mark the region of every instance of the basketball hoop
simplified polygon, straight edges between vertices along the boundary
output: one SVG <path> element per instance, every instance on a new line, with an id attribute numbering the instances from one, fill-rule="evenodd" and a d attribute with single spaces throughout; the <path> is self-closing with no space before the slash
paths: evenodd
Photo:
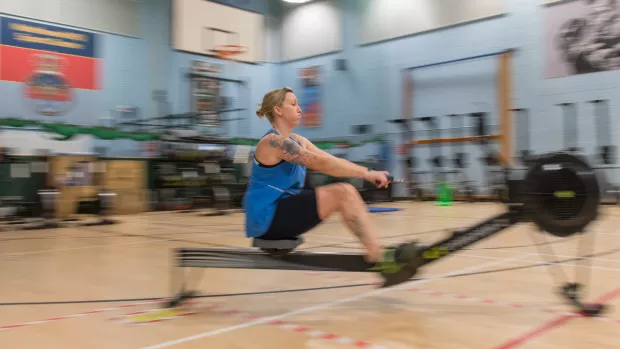
<path id="1" fill-rule="evenodd" d="M 235 56 L 240 55 L 247 52 L 247 47 L 239 45 L 221 45 L 216 48 L 211 50 L 218 58 L 226 60 L 231 60 Z"/>

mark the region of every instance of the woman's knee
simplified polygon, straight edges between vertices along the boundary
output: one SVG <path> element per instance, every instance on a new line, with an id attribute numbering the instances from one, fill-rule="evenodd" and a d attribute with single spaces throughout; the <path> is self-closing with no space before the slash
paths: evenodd
<path id="1" fill-rule="evenodd" d="M 316 189 L 319 215 L 323 219 L 334 211 L 340 211 L 345 207 L 350 206 L 352 201 L 361 200 L 359 193 L 355 187 L 348 183 L 336 183 L 334 184 L 326 185 Z"/>
<path id="2" fill-rule="evenodd" d="M 358 191 L 354 186 L 349 183 L 336 183 L 331 185 L 335 188 L 333 188 L 334 199 L 339 202 L 343 203 L 347 203 L 354 202 L 362 198 L 361 197 Z"/>
<path id="3" fill-rule="evenodd" d="M 360 195 L 358 191 L 352 184 L 348 183 L 340 183 L 337 185 L 341 186 L 342 194 L 343 197 L 346 197 L 346 199 L 355 199 L 360 197 Z"/>

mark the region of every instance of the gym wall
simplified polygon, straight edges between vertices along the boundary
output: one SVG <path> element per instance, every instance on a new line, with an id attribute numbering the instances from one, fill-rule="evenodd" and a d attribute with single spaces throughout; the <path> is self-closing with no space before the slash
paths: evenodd
<path id="1" fill-rule="evenodd" d="M 375 133 L 390 133 L 393 147 L 400 141 L 399 129 L 385 121 L 402 117 L 402 68 L 495 51 L 502 47 L 506 36 L 505 19 L 492 12 L 492 18 L 485 21 L 479 20 L 480 13 L 474 12 L 469 20 L 477 19 L 470 24 L 406 36 L 404 34 L 422 30 L 418 28 L 402 28 L 411 13 L 399 10 L 399 1 L 393 2 L 388 6 L 380 2 L 364 1 L 334 1 L 342 16 L 340 35 L 342 39 L 342 50 L 336 53 L 283 63 L 281 67 L 283 81 L 282 85 L 291 86 L 297 90 L 303 89 L 298 78 L 300 69 L 316 65 L 321 67 L 321 86 L 323 98 L 323 124 L 319 127 L 299 129 L 300 133 L 312 139 L 350 135 L 352 124 L 371 124 Z M 496 62 L 492 59 L 468 62 L 458 66 L 446 66 L 420 71 L 415 80 L 414 117 L 429 116 L 440 116 L 441 128 L 448 127 L 449 121 L 441 116 L 446 114 L 480 110 L 492 111 L 496 106 Z M 335 63 L 336 59 L 345 59 L 347 70 L 338 70 Z M 481 155 L 476 147 L 468 147 L 467 151 L 473 158 Z M 429 156 L 426 147 L 416 154 L 422 161 Z M 369 14 L 378 6 L 390 9 L 382 14 Z M 471 172 L 469 176 L 482 177 L 482 171 L 479 167 Z M 447 24 L 456 19 L 440 18 L 434 22 Z M 390 168 L 400 175 L 400 167 L 393 161 Z M 425 6 L 417 6 L 417 16 L 423 16 L 420 11 Z M 451 155 L 452 149 L 448 150 L 444 146 L 444 155 Z M 421 168 L 428 171 L 429 167 L 424 161 Z M 369 149 L 368 154 L 357 154 L 362 158 L 374 151 Z M 364 44 L 377 39 L 380 43 Z M 301 5 L 296 11 L 302 11 L 306 5 Z M 474 101 L 481 105 L 472 105 L 472 96 Z M 423 132 L 415 137 L 425 136 Z M 388 16 L 396 16 L 393 21 Z M 283 51 L 287 49 L 283 42 Z"/>
<path id="2" fill-rule="evenodd" d="M 565 102 L 578 102 L 580 134 L 579 141 L 585 152 L 594 152 L 595 137 L 591 120 L 592 108 L 584 102 L 596 98 L 611 99 L 611 115 L 617 114 L 619 105 L 614 97 L 620 94 L 618 71 L 546 78 L 546 49 L 555 43 L 547 40 L 547 12 L 550 8 L 583 1 L 561 1 L 548 4 L 543 0 L 515 0 L 487 1 L 443 0 L 452 11 L 444 12 L 430 5 L 431 1 L 321 0 L 298 6 L 285 5 L 279 0 L 217 0 L 217 2 L 265 14 L 265 57 L 254 64 L 225 64 L 232 76 L 249 80 L 248 133 L 233 126 L 231 135 L 259 137 L 269 128 L 268 123 L 255 117 L 254 110 L 265 92 L 275 87 L 290 86 L 301 92 L 300 70 L 312 66 L 320 66 L 321 124 L 317 127 L 300 128 L 299 133 L 314 139 L 351 135 L 351 125 L 373 124 L 373 132 L 395 134 L 391 142 L 397 143 L 398 128 L 385 121 L 402 117 L 402 68 L 516 48 L 512 68 L 513 106 L 530 109 L 532 146 L 534 153 L 562 147 L 562 110 L 555 104 Z M 141 117 L 154 117 L 159 111 L 152 97 L 152 91 L 167 91 L 166 113 L 189 112 L 188 87 L 183 73 L 188 69 L 192 60 L 217 61 L 216 59 L 173 50 L 171 46 L 171 0 L 151 0 L 134 3 L 139 20 L 122 34 L 99 27 L 77 29 L 97 33 L 96 50 L 100 60 L 101 87 L 96 91 L 76 91 L 76 107 L 68 113 L 52 117 L 39 115 L 27 108 L 16 84 L 0 80 L 0 102 L 4 106 L 0 116 L 84 124 L 106 124 L 114 108 L 119 105 L 137 105 Z M 496 59 L 487 59 L 443 66 L 416 73 L 414 116 L 442 115 L 482 110 L 491 112 L 490 124 L 497 125 L 497 98 L 494 94 Z M 97 141 L 94 146 L 108 148 L 108 155 L 129 156 L 140 153 L 140 144 L 128 141 Z M 71 15 L 60 17 L 64 12 L 50 10 L 47 18 L 33 12 L 32 17 L 69 25 L 79 25 Z M 22 1 L 9 0 L 10 7 L 0 8 L 0 12 L 23 16 Z M 86 12 L 101 15 L 102 11 L 83 2 L 63 2 L 63 6 L 80 4 Z M 330 15 L 319 18 L 321 22 L 297 20 L 310 17 L 318 9 Z M 472 162 L 478 167 L 476 148 L 470 148 Z M 448 118 L 443 118 L 441 127 L 448 127 Z M 117 1 L 119 9 L 125 9 L 125 2 Z M 329 35 L 326 40 L 316 40 L 317 36 Z M 401 173 L 397 163 L 391 169 Z M 38 8 L 49 8 L 49 1 Z M 115 25 L 117 32 L 125 26 Z"/>
<path id="3" fill-rule="evenodd" d="M 42 29 L 55 32 L 66 36 L 56 38 L 72 43 L 84 44 L 83 48 L 67 53 L 76 54 L 65 62 L 58 62 L 56 68 L 62 77 L 67 76 L 84 82 L 70 86 L 67 97 L 61 105 L 47 106 L 28 97 L 24 82 L 33 74 L 37 74 L 43 64 L 41 52 L 15 47 L 2 46 L 2 58 L 3 70 L 0 74 L 0 103 L 3 107 L 0 117 L 7 117 L 82 125 L 106 125 L 116 105 L 134 105 L 142 112 L 146 109 L 148 100 L 147 67 L 144 63 L 147 59 L 146 50 L 137 50 L 143 43 L 136 36 L 140 31 L 140 9 L 137 3 L 128 1 L 94 1 L 86 3 L 82 1 L 25 1 L 5 0 L 0 7 L 3 24 L 0 28 L 0 35 L 7 44 L 13 35 L 31 35 L 37 39 L 42 39 L 46 36 L 36 30 Z M 138 145 L 95 141 L 94 146 L 113 147 L 130 154 L 139 154 Z M 62 46 L 15 40 L 17 44 L 30 48 L 55 51 Z M 65 33 L 75 33 L 89 37 L 87 41 L 71 41 Z M 45 149 L 45 144 L 27 144 L 28 148 Z M 15 24 L 27 25 L 30 29 L 16 28 Z M 16 76 L 10 76 L 6 73 L 20 71 Z"/>
<path id="4" fill-rule="evenodd" d="M 221 29 L 242 31 L 239 36 L 213 35 L 209 36 L 203 32 L 204 46 L 209 46 L 213 41 L 222 44 L 238 44 L 247 45 L 253 53 L 239 58 L 242 62 L 229 62 L 198 54 L 210 47 L 202 47 L 197 44 L 191 46 L 189 51 L 184 49 L 182 40 L 177 43 L 174 37 L 175 29 L 177 34 L 183 31 L 196 32 L 193 28 L 185 28 L 186 23 L 182 21 L 183 14 L 180 8 L 175 16 L 174 8 L 180 4 L 177 0 L 170 0 L 169 4 L 173 9 L 170 19 L 172 39 L 168 56 L 170 60 L 170 70 L 167 82 L 170 108 L 173 113 L 186 113 L 191 112 L 188 81 L 186 75 L 194 60 L 205 62 L 217 62 L 222 64 L 222 76 L 245 81 L 248 85 L 244 86 L 227 83 L 221 84 L 223 95 L 234 99 L 235 107 L 248 108 L 244 113 L 227 113 L 223 118 L 245 118 L 245 120 L 232 122 L 228 125 L 229 135 L 233 137 L 260 137 L 269 126 L 266 120 L 259 120 L 254 113 L 263 96 L 266 91 L 279 87 L 277 64 L 280 60 L 280 20 L 282 8 L 279 1 L 259 0 L 248 2 L 241 0 L 220 0 L 212 2 L 249 12 L 241 15 L 236 11 L 202 3 L 207 8 L 212 8 L 216 11 L 224 11 L 240 16 L 230 23 L 224 21 L 213 25 L 225 27 Z M 256 18 L 257 14 L 263 17 L 263 24 L 258 30 L 262 33 L 253 33 L 244 26 L 235 24 L 244 18 Z M 200 20 L 207 23 L 211 14 L 206 13 Z M 259 45 L 258 49 L 252 45 Z"/>
<path id="5" fill-rule="evenodd" d="M 531 146 L 534 153 L 560 149 L 563 145 L 563 115 L 558 103 L 575 102 L 578 108 L 579 146 L 587 153 L 594 154 L 596 139 L 593 118 L 593 107 L 586 102 L 597 98 L 610 100 L 612 140 L 617 134 L 618 97 L 620 93 L 619 70 L 554 78 L 548 78 L 546 64 L 548 48 L 560 43 L 551 39 L 549 10 L 555 6 L 583 6 L 584 1 L 553 1 L 549 4 L 542 0 L 506 0 L 490 2 L 458 1 L 458 8 L 453 1 L 449 7 L 465 17 L 455 19 L 452 12 L 445 16 L 422 0 L 407 2 L 409 6 L 397 7 L 398 1 L 390 1 L 386 11 L 378 13 L 368 13 L 382 1 L 334 1 L 342 16 L 341 36 L 343 41 L 342 50 L 331 54 L 285 62 L 280 67 L 282 84 L 300 90 L 299 69 L 315 65 L 322 66 L 323 124 L 319 127 L 301 129 L 300 133 L 310 138 L 336 137 L 349 134 L 351 124 L 372 124 L 376 133 L 386 132 L 395 135 L 400 131 L 397 127 L 384 121 L 402 117 L 402 68 L 462 58 L 514 48 L 511 71 L 513 107 L 530 109 L 531 129 Z M 498 64 L 496 57 L 453 64 L 417 71 L 414 80 L 414 117 L 485 111 L 491 112 L 489 124 L 498 125 L 498 118 L 495 74 Z M 482 168 L 478 159 L 481 155 L 477 147 L 468 147 L 467 152 L 474 168 L 468 173 L 482 185 Z M 336 70 L 336 59 L 346 59 L 347 71 Z M 394 173 L 402 174 L 399 164 L 393 163 Z M 442 118 L 442 128 L 450 127 L 448 118 Z M 429 22 L 421 23 L 410 18 L 424 18 Z M 446 146 L 444 152 L 453 153 Z M 572 18 L 569 10 L 566 20 Z M 479 8 L 479 4 L 492 6 Z M 302 10 L 305 5 L 300 5 L 298 11 Z M 468 2 L 468 8 L 461 7 Z"/>
<path id="6" fill-rule="evenodd" d="M 278 65 L 271 63 L 265 63 L 257 65 L 238 63 L 234 64 L 223 64 L 224 76 L 247 81 L 248 86 L 238 86 L 231 83 L 222 83 L 223 95 L 236 98 L 247 91 L 248 95 L 241 98 L 249 98 L 248 104 L 249 110 L 244 113 L 235 113 L 235 115 L 226 115 L 225 118 L 246 117 L 240 122 L 231 123 L 229 135 L 233 137 L 260 137 L 269 129 L 268 121 L 258 119 L 255 112 L 265 93 L 270 90 L 279 87 L 278 78 Z M 193 60 L 208 62 L 217 62 L 217 59 L 180 52 L 171 52 L 172 72 L 169 78 L 169 95 L 171 106 L 175 113 L 183 113 L 190 112 L 190 99 L 188 95 L 189 89 L 188 82 L 185 76 Z"/>
<path id="7" fill-rule="evenodd" d="M 30 105 L 24 95 L 23 82 L 4 81 L 0 75 L 0 103 L 3 107 L 0 117 L 7 117 L 82 125 L 112 125 L 114 121 L 120 122 L 126 121 L 114 110 L 119 106 L 132 106 L 137 108 L 138 118 L 149 118 L 165 113 L 180 113 L 189 112 L 189 88 L 185 75 L 189 68 L 192 60 L 213 61 L 217 59 L 176 51 L 171 48 L 171 0 L 127 1 L 105 1 L 106 7 L 104 11 L 100 2 L 67 1 L 45 2 L 40 6 L 27 6 L 23 1 L 7 0 L 0 5 L 0 15 L 11 19 L 24 20 L 59 30 L 73 30 L 94 35 L 93 49 L 98 61 L 94 75 L 98 83 L 95 89 L 70 89 L 73 94 L 66 111 L 53 115 L 43 115 Z M 277 87 L 275 65 L 260 62 L 253 65 L 240 64 L 238 68 L 230 72 L 236 78 L 243 78 L 250 82 L 248 93 L 250 112 L 247 120 L 253 124 L 246 128 L 256 132 L 255 136 L 259 136 L 265 126 L 265 121 L 257 120 L 252 111 L 262 97 L 263 91 Z M 138 156 L 142 154 L 142 143 L 124 140 L 107 141 L 95 139 L 93 148 L 106 148 L 106 155 L 119 156 Z M 274 15 L 266 16 L 267 25 L 265 61 L 278 61 L 279 33 Z M 257 0 L 247 4 L 250 10 L 278 12 L 278 8 L 267 1 Z M 152 94 L 157 91 L 165 91 L 168 101 L 163 107 L 154 101 Z M 83 20 L 97 16 L 97 21 L 88 20 L 92 25 L 88 27 Z M 127 11 L 127 4 L 131 4 L 134 11 Z M 233 90 L 228 95 L 235 97 L 237 92 Z M 122 23 L 118 21 L 132 22 L 130 26 Z M 51 9 L 48 11 L 38 11 L 42 8 Z M 123 17 L 116 13 L 125 11 Z M 235 5 L 244 4 L 238 1 Z"/>

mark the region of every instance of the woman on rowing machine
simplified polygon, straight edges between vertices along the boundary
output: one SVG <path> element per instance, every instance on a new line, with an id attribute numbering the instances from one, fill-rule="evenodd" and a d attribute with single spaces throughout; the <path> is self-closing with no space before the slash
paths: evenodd
<path id="1" fill-rule="evenodd" d="M 379 242 L 365 203 L 355 188 L 347 183 L 338 183 L 321 186 L 310 190 L 303 190 L 307 168 L 335 177 L 361 178 L 380 187 L 388 187 L 388 171 L 373 171 L 320 150 L 307 139 L 291 131 L 300 123 L 302 110 L 292 89 L 286 87 L 273 90 L 264 95 L 263 100 L 256 114 L 261 118 L 266 116 L 272 127 L 258 143 L 253 157 L 252 172 L 243 203 L 246 215 L 246 236 L 269 240 L 282 240 L 294 238 L 310 230 L 334 213 L 339 212 L 350 231 L 357 236 L 366 249 L 365 259 L 371 263 L 376 263 L 376 269 L 393 284 L 405 281 L 416 271 L 401 270 L 416 254 L 417 249 L 414 243 L 405 244 L 395 247 L 383 248 Z"/>

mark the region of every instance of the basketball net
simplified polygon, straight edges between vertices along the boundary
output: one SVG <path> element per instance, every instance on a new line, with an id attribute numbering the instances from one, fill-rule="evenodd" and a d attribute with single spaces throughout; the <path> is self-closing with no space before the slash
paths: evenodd
<path id="1" fill-rule="evenodd" d="M 241 55 L 247 52 L 247 47 L 239 45 L 228 44 L 224 45 L 221 45 L 211 50 L 217 58 L 232 62 L 228 65 L 232 68 L 228 73 L 236 77 L 236 65 L 234 62 L 239 60 Z"/>
<path id="2" fill-rule="evenodd" d="M 221 45 L 212 50 L 217 57 L 224 60 L 235 60 L 235 57 L 247 52 L 247 47 L 239 45 Z"/>

